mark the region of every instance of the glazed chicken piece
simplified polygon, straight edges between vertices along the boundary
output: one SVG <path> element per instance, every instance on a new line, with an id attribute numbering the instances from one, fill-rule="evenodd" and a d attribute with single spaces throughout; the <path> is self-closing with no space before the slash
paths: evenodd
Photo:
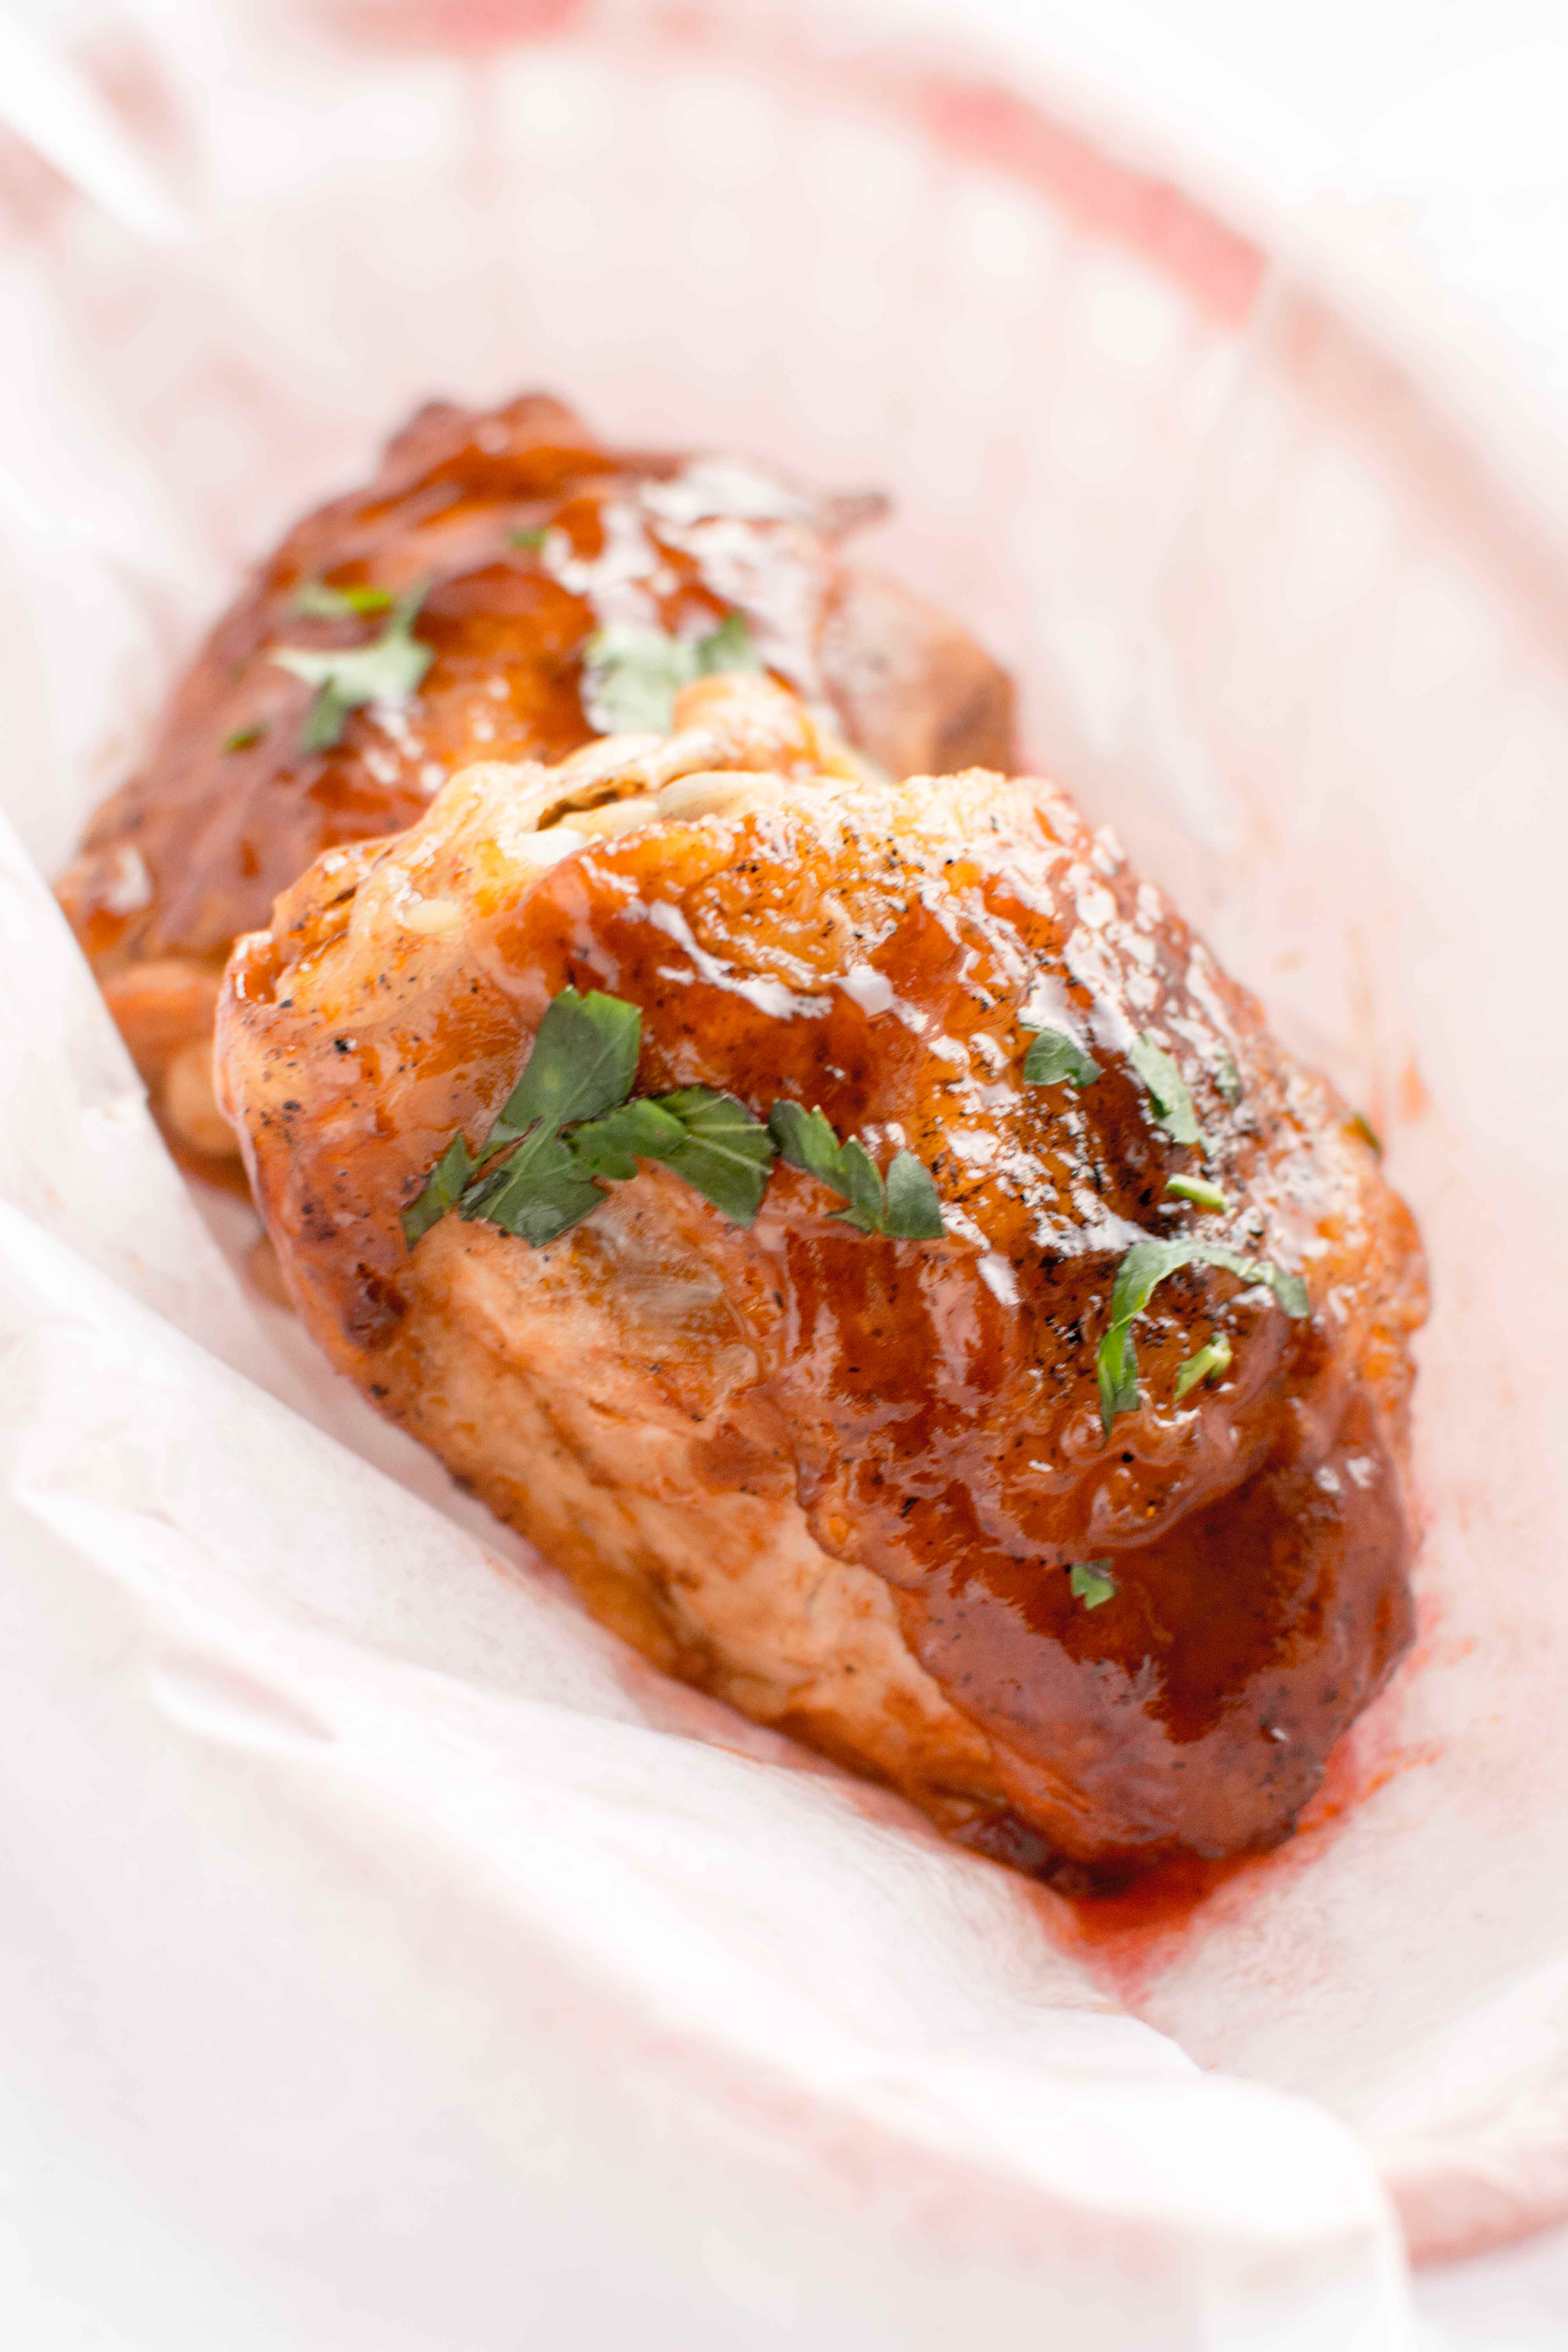
<path id="1" fill-rule="evenodd" d="M 728 457 L 649 456 L 607 449 L 557 401 L 529 395 L 489 415 L 438 404 L 421 411 L 390 445 L 375 480 L 301 520 L 216 628 L 173 697 L 147 767 L 95 817 L 59 894 L 176 1148 L 205 1175 L 233 1162 L 237 1143 L 213 1103 L 209 1034 L 222 965 L 236 937 L 267 922 L 274 898 L 327 847 L 398 831 L 420 818 L 447 778 L 478 758 L 559 758 L 616 724 L 628 677 L 589 658 L 599 631 L 670 634 L 691 646 L 742 620 L 741 647 L 811 700 L 832 709 L 848 737 L 892 772 L 1009 758 L 1012 692 L 1005 675 L 951 623 L 900 588 L 843 562 L 839 541 L 881 509 L 878 499 L 816 499 L 762 467 Z M 318 683 L 276 663 L 280 650 L 313 663 L 382 646 L 382 667 L 358 678 L 380 697 L 323 711 Z"/>
<path id="2" fill-rule="evenodd" d="M 766 680 L 712 678 L 681 697 L 677 733 L 601 741 L 558 766 L 482 764 L 456 778 L 401 839 L 330 852 L 235 951 L 218 1021 L 218 1081 L 296 1304 L 333 1361 L 573 1579 L 589 1607 L 660 1665 L 904 1793 L 964 1843 L 1068 1885 L 1108 1885 L 1172 1854 L 1235 1855 L 1287 1836 L 1337 1737 L 1376 1692 L 1409 1638 L 1408 1339 L 1426 1311 L 1419 1243 L 1367 1139 L 1324 1082 L 1296 1066 L 1160 894 L 1050 784 L 980 771 L 894 784 L 865 768 L 797 701 Z M 714 1109 L 757 1178 L 751 1202 L 657 1139 L 616 1166 L 590 1115 L 627 1087 L 651 1138 Z M 628 1056 L 609 1086 L 581 1038 L 593 1015 Z"/>

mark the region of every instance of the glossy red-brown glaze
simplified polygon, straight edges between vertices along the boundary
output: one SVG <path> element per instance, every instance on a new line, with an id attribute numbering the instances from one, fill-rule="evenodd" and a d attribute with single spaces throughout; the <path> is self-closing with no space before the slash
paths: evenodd
<path id="1" fill-rule="evenodd" d="M 905 1651 L 942 1697 L 941 1758 L 890 1763 L 853 1708 L 803 1722 L 806 1737 L 894 1780 L 967 1841 L 1022 1866 L 1110 1878 L 1178 1851 L 1221 1857 L 1277 1842 L 1319 1783 L 1327 1753 L 1408 1641 L 1411 1530 L 1403 1469 L 1408 1335 L 1425 1310 L 1419 1252 L 1408 1217 L 1328 1087 L 1294 1066 L 1168 905 L 1050 788 L 981 775 L 899 788 L 795 775 L 737 814 L 658 817 L 540 868 L 508 852 L 504 772 L 459 782 L 405 844 L 318 869 L 232 967 L 219 1056 L 260 1200 L 301 1309 L 339 1362 L 545 1548 L 573 1565 L 569 1515 L 511 1467 L 484 1427 L 549 1343 L 540 1291 L 625 1333 L 606 1418 L 668 1415 L 680 1467 L 617 1474 L 659 1507 L 666 1547 L 701 1546 L 704 1492 L 798 1508 L 819 1551 L 885 1587 Z M 895 1243 L 847 1230 L 814 1179 L 780 1168 L 751 1232 L 730 1225 L 665 1171 L 647 1170 L 584 1225 L 542 1251 L 454 1216 L 407 1252 L 397 1217 L 457 1124 L 476 1141 L 514 1080 L 544 1004 L 566 983 L 626 997 L 643 1009 L 642 1089 L 703 1084 L 731 1090 L 762 1116 L 780 1096 L 819 1106 L 882 1160 L 901 1140 L 934 1171 L 949 1230 L 943 1241 Z M 1133 1239 L 1193 1232 L 1306 1276 L 1313 1314 L 1291 1322 L 1268 1293 L 1207 1268 L 1171 1276 L 1138 1328 L 1143 1402 L 1103 1434 L 1094 1363 L 1116 1265 Z M 1126 1055 L 1139 1029 L 1177 1055 L 1208 1141 L 1206 1158 L 1168 1140 Z M 1105 1069 L 1084 1092 L 1024 1082 L 1025 1017 L 1075 1025 Z M 746 1704 L 749 1684 L 705 1635 L 695 1586 L 664 1660 Z M 648 1297 L 668 1268 L 700 1269 L 709 1303 L 648 1343 Z M 1177 1366 L 1215 1331 L 1232 1340 L 1229 1371 L 1175 1402 Z M 1069 1567 L 1109 1559 L 1117 1596 L 1091 1612 L 1071 1591 Z M 1228 1210 L 1201 1213 L 1164 1191 L 1183 1169 L 1222 1184 Z M 574 1462 L 597 1463 L 598 1435 L 572 1428 L 561 1442 Z M 468 1387 L 480 1347 L 493 1387 Z M 973 1738 L 955 1766 L 952 1722 Z"/>
<path id="2" fill-rule="evenodd" d="M 397 832 L 418 819 L 448 775 L 479 758 L 558 760 L 597 731 L 583 698 L 584 647 L 600 625 L 626 622 L 690 635 L 742 614 L 765 662 L 799 691 L 832 706 L 851 739 L 893 770 L 1007 760 L 1012 701 L 1007 677 L 962 632 L 903 590 L 843 563 L 839 541 L 879 501 L 816 497 L 749 460 L 637 454 L 607 448 L 558 401 L 531 394 L 488 414 L 439 404 L 421 411 L 390 445 L 373 482 L 308 516 L 290 531 L 215 630 L 174 691 L 145 767 L 95 815 L 59 896 L 164 1115 L 171 1063 L 185 1046 L 205 1046 L 218 971 L 236 936 L 267 923 L 274 898 L 327 847 Z M 415 633 L 436 658 L 403 709 L 354 710 L 334 748 L 306 752 L 300 737 L 314 689 L 271 659 L 281 647 L 320 650 L 371 642 L 385 615 L 301 618 L 294 600 L 309 583 L 425 593 Z M 233 1144 L 199 1099 L 203 1068 L 196 1054 L 173 1081 L 175 1102 L 195 1111 L 165 1122 L 188 1150 L 223 1156 Z M 184 1025 L 169 1017 L 183 990 Z"/>

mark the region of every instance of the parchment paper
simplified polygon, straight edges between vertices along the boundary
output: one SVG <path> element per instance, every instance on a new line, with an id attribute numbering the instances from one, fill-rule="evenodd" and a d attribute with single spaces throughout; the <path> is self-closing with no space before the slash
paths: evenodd
<path id="1" fill-rule="evenodd" d="M 1568 1151 L 1550 1003 L 1568 713 L 1559 570 L 1419 394 L 1246 243 L 1052 132 L 1032 143 L 942 67 L 757 7 L 663 33 L 631 6 L 528 22 L 483 11 L 157 6 L 78 25 L 27 85 L 31 143 L 1 153 L 0 680 L 8 841 L 0 875 L 0 1316 L 5 1377 L 0 2057 L 17 2230 L 5 2285 L 37 2344 L 69 2312 L 84 2342 L 255 2347 L 771 2346 L 1404 2347 L 1412 2326 L 1391 2192 L 1418 2252 L 1499 2237 L 1566 2208 L 1564 1783 L 1555 1186 Z M 1030 743 L 1181 897 L 1293 1038 L 1368 1105 L 1433 1247 L 1439 1307 L 1424 1360 L 1419 1463 L 1429 1520 L 1419 1654 L 1353 1739 L 1304 1836 L 1166 1927 L 1069 1906 L 942 1845 L 896 1805 L 648 1673 L 345 1390 L 231 1272 L 255 1226 L 184 1192 L 42 881 L 135 752 L 171 672 L 247 559 L 429 392 L 483 398 L 545 382 L 629 438 L 747 446 L 900 500 L 880 557 L 954 604 L 1026 678 Z"/>

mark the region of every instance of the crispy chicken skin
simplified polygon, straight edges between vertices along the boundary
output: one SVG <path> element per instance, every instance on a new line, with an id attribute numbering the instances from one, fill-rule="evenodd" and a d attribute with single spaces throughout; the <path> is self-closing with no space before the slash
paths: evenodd
<path id="1" fill-rule="evenodd" d="M 447 777 L 479 758 L 558 760 L 597 732 L 583 704 L 583 652 L 596 626 L 616 622 L 687 633 L 742 614 L 767 666 L 806 697 L 831 707 L 849 738 L 893 772 L 1009 759 L 1013 705 L 1007 676 L 954 625 L 901 588 L 845 564 L 837 551 L 844 534 L 879 511 L 877 499 L 816 499 L 763 467 L 730 458 L 665 457 L 609 450 L 558 401 L 530 394 L 489 414 L 426 406 L 392 441 L 374 481 L 303 519 L 224 617 L 174 693 L 146 768 L 98 813 L 58 892 L 172 1139 L 195 1163 L 232 1160 L 236 1142 L 212 1101 L 209 1038 L 220 970 L 235 937 L 267 922 L 274 898 L 327 847 L 398 831 L 419 818 Z M 357 709 L 332 749 L 300 749 L 312 688 L 269 659 L 279 647 L 324 650 L 374 640 L 384 614 L 313 617 L 294 608 L 305 583 L 401 593 L 428 583 L 416 627 L 436 658 L 402 709 Z"/>
<path id="2" fill-rule="evenodd" d="M 1224 1857 L 1286 1836 L 1339 1734 L 1374 1694 L 1409 1639 L 1408 1341 L 1426 1307 L 1415 1229 L 1332 1090 L 1294 1064 L 1163 898 L 1049 784 L 980 771 L 893 784 L 868 772 L 781 688 L 756 678 L 708 680 L 682 696 L 676 736 L 602 741 L 560 766 L 483 764 L 456 778 L 402 838 L 329 852 L 234 953 L 218 1016 L 219 1084 L 297 1307 L 334 1362 L 572 1577 L 590 1608 L 661 1665 L 900 1790 L 965 1843 L 1065 1883 L 1109 1883 L 1182 1850 Z M 761 1118 L 779 1097 L 816 1106 L 882 1163 L 904 1145 L 935 1175 L 946 1236 L 899 1241 L 847 1228 L 826 1185 L 778 1162 L 752 1228 L 730 1223 L 668 1167 L 645 1163 L 580 1224 L 544 1247 L 448 1213 L 408 1248 L 399 1220 L 457 1127 L 477 1147 L 517 1077 L 547 1003 L 567 984 L 641 1007 L 640 1092 L 701 1085 L 730 1091 Z M 1142 1401 L 1104 1433 L 1094 1363 L 1116 1269 L 1130 1243 L 1194 1232 L 1306 1277 L 1311 1313 L 1292 1321 L 1267 1288 L 1202 1265 L 1169 1276 L 1139 1324 Z M 1170 1141 L 1128 1056 L 1141 1032 L 1163 1042 L 1191 1087 L 1208 1156 Z M 1103 1067 L 1085 1090 L 1024 1078 L 1029 1024 L 1075 1030 Z M 1177 1367 L 1216 1334 L 1230 1340 L 1229 1369 L 1175 1401 Z M 1229 1207 L 1204 1211 L 1164 1190 L 1183 1171 L 1222 1186 Z M 1086 1607 L 1070 1569 L 1108 1562 L 1114 1597 Z"/>

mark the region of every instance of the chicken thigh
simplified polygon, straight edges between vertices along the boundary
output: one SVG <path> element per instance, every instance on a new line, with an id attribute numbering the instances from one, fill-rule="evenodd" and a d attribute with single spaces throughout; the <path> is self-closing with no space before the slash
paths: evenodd
<path id="1" fill-rule="evenodd" d="M 237 1150 L 211 1097 L 210 1030 L 222 964 L 236 936 L 267 921 L 274 897 L 327 847 L 412 824 L 456 770 L 483 757 L 556 759 L 669 691 L 680 660 L 756 661 L 834 713 L 849 738 L 893 770 L 1008 760 L 1012 693 L 1005 675 L 954 625 L 899 586 L 846 565 L 837 551 L 846 533 L 879 511 L 879 499 L 814 498 L 767 468 L 730 457 L 647 456 L 607 449 L 559 402 L 530 395 L 488 415 L 440 404 L 422 411 L 392 442 L 374 480 L 302 520 L 217 626 L 173 697 L 146 768 L 95 817 L 59 893 L 175 1146 L 209 1175 Z"/>
<path id="2" fill-rule="evenodd" d="M 1377 1690 L 1410 1637 L 1413 1524 L 1405 1459 L 1410 1336 L 1426 1311 L 1419 1242 L 1365 1132 L 1325 1083 L 1295 1064 L 1159 892 L 1047 782 L 981 770 L 891 783 L 843 747 L 818 713 L 762 677 L 710 677 L 682 693 L 676 731 L 600 740 L 559 765 L 485 763 L 455 777 L 401 838 L 330 850 L 234 953 L 218 1018 L 219 1086 L 298 1309 L 336 1364 L 572 1578 L 590 1608 L 658 1664 L 902 1792 L 971 1846 L 1068 1885 L 1110 1884 L 1175 1853 L 1230 1856 L 1280 1841 L 1318 1784 L 1331 1745 Z"/>

